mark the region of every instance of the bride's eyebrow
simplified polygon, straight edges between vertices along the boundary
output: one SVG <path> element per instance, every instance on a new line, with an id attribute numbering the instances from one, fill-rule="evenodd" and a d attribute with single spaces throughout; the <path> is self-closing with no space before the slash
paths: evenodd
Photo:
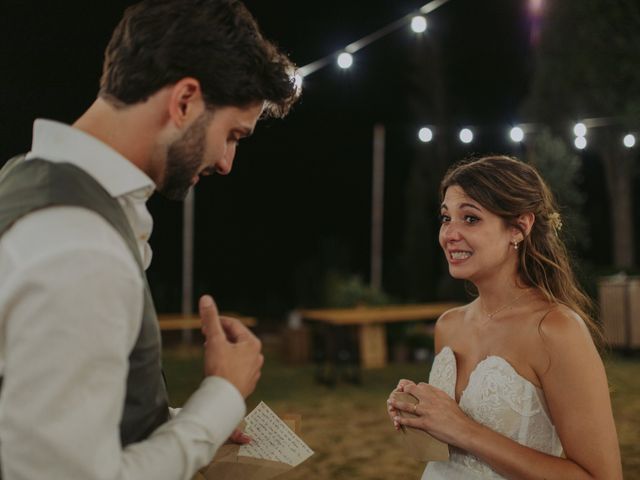
<path id="1" fill-rule="evenodd" d="M 457 207 L 461 209 L 464 208 L 469 208 L 479 211 L 477 212 L 482 212 L 482 209 L 475 205 L 471 203 L 462 203 Z M 447 204 L 443 203 L 442 203 L 440 207 L 441 210 L 448 210 Z"/>
<path id="2" fill-rule="evenodd" d="M 463 203 L 459 205 L 459 208 L 469 208 L 477 210 L 479 212 L 483 211 L 477 206 L 471 203 Z"/>

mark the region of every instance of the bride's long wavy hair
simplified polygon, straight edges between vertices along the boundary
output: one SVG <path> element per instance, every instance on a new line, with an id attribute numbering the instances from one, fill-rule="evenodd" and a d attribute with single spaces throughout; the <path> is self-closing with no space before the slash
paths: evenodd
<path id="1" fill-rule="evenodd" d="M 504 156 L 489 156 L 471 160 L 464 160 L 452 166 L 447 172 L 440 185 L 441 202 L 449 187 L 456 185 L 462 188 L 466 194 L 491 212 L 502 218 L 507 225 L 517 228 L 523 233 L 524 239 L 518 250 L 519 260 L 518 267 L 521 280 L 528 286 L 536 288 L 551 302 L 565 305 L 577 313 L 586 323 L 596 344 L 602 348 L 603 340 L 601 331 L 593 320 L 594 304 L 581 288 L 572 269 L 568 252 L 559 235 L 561 224 L 557 206 L 551 191 L 535 168 L 517 159 Z M 526 235 L 517 221 L 519 215 L 533 212 L 535 219 L 530 234 Z"/>

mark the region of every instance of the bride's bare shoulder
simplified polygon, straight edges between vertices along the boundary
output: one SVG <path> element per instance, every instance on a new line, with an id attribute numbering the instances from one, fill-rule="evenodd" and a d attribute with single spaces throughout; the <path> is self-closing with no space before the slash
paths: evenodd
<path id="1" fill-rule="evenodd" d="M 435 342 L 436 350 L 438 351 L 443 347 L 450 344 L 451 340 L 456 337 L 456 332 L 458 332 L 464 319 L 468 312 L 470 304 L 465 305 L 448 310 L 441 315 L 436 322 L 435 327 Z"/>
<path id="2" fill-rule="evenodd" d="M 589 330 L 583 319 L 575 312 L 569 308 L 563 305 L 556 305 L 545 315 L 539 324 L 539 330 L 542 336 L 542 340 L 551 345 L 557 344 L 561 346 L 565 344 L 569 341 L 579 341 L 591 340 Z"/>

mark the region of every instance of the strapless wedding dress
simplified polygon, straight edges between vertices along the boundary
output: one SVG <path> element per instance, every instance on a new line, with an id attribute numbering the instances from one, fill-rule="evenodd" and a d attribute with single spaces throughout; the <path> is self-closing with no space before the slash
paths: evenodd
<path id="1" fill-rule="evenodd" d="M 479 362 L 471 374 L 468 384 L 461 396 L 459 406 L 469 417 L 525 446 L 556 456 L 561 456 L 563 451 L 561 443 L 548 413 L 543 391 L 518 374 L 508 361 L 498 356 L 490 356 Z M 429 462 L 421 480 L 504 479 L 485 463 L 469 453 L 450 447 L 450 460 L 446 462 Z M 451 348 L 445 347 L 436 355 L 429 377 L 429 384 L 441 389 L 454 399 L 457 376 L 456 358 Z"/>

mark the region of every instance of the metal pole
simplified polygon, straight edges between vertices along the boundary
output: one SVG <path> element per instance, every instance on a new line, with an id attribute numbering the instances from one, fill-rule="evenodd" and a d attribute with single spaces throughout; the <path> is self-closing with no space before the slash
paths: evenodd
<path id="1" fill-rule="evenodd" d="M 193 249 L 194 225 L 194 189 L 191 187 L 183 204 L 183 244 L 182 267 L 182 314 L 186 316 L 193 314 Z M 190 343 L 192 339 L 192 330 L 187 328 L 182 330 L 182 340 L 186 343 Z"/>
<path id="2" fill-rule="evenodd" d="M 371 237 L 371 273 L 370 284 L 372 288 L 379 290 L 382 288 L 382 268 L 383 234 L 384 198 L 384 161 L 385 139 L 385 130 L 384 126 L 380 124 L 375 124 L 373 132 L 373 158 L 372 181 L 372 214 Z"/>

